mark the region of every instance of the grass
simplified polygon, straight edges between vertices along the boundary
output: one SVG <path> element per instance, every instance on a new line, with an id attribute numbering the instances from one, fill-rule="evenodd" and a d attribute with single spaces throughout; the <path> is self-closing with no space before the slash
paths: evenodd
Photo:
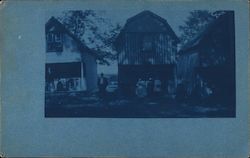
<path id="1" fill-rule="evenodd" d="M 133 97 L 125 97 L 118 95 L 115 93 L 109 93 L 104 99 L 100 99 L 97 94 L 93 93 L 92 94 L 80 93 L 56 93 L 52 94 L 46 94 L 45 101 L 45 117 L 91 117 L 114 118 L 189 118 L 206 117 L 210 118 L 217 117 L 235 117 L 235 111 L 233 106 L 223 106 L 219 104 L 197 103 L 196 104 L 185 101 L 181 102 L 178 102 L 170 97 L 166 96 L 150 97 L 143 98 Z"/>

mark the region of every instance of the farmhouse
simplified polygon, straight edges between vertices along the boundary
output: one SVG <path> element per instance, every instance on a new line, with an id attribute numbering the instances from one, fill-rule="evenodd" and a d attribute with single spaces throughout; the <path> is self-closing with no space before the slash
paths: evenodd
<path id="1" fill-rule="evenodd" d="M 46 92 L 67 91 L 65 92 L 78 91 L 91 91 L 97 88 L 97 68 L 96 59 L 98 56 L 83 43 L 74 35 L 70 31 L 65 28 L 63 24 L 59 22 L 55 17 L 51 17 L 46 24 L 45 28 L 46 38 L 46 64 L 45 68 L 46 88 Z"/>
<path id="2" fill-rule="evenodd" d="M 205 87 L 207 87 L 211 89 L 217 101 L 221 100 L 226 101 L 233 103 L 235 102 L 235 48 L 234 11 L 227 11 L 221 15 L 208 26 L 207 29 L 202 32 L 195 38 L 184 46 L 180 51 L 180 55 L 177 66 L 177 72 L 178 80 L 186 84 L 186 89 L 188 94 L 197 93 L 196 90 Z"/>
<path id="3" fill-rule="evenodd" d="M 167 89 L 167 85 L 169 81 L 174 82 L 175 78 L 176 68 L 176 60 L 175 56 L 177 51 L 177 43 L 180 41 L 176 35 L 169 25 L 166 20 L 150 11 L 143 11 L 127 20 L 125 25 L 116 39 L 115 46 L 118 53 L 118 79 L 119 85 L 125 92 L 129 94 L 133 94 L 137 82 L 139 78 L 145 80 L 149 78 L 157 78 L 161 80 L 164 91 Z"/>

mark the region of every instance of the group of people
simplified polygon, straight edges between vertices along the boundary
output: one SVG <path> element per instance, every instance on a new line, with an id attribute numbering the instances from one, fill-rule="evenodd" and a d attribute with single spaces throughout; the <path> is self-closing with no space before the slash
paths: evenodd
<path id="1" fill-rule="evenodd" d="M 161 94 L 162 90 L 162 84 L 161 80 L 157 78 L 153 80 L 154 79 L 150 78 L 147 80 L 138 79 L 137 83 L 136 84 L 135 92 L 136 96 L 140 97 L 141 98 L 148 96 L 159 96 Z"/>
<path id="2" fill-rule="evenodd" d="M 203 100 L 203 101 L 211 97 L 216 91 L 216 89 L 214 85 L 208 84 L 208 83 L 201 80 L 198 80 L 193 86 L 189 85 L 187 81 L 181 81 L 177 86 L 176 94 L 176 98 L 178 101 L 182 101 L 189 100 L 195 102 Z"/>
<path id="3" fill-rule="evenodd" d="M 159 96 L 162 92 L 162 81 L 158 78 L 153 79 L 153 78 L 150 77 L 148 80 L 138 79 L 137 84 L 136 82 L 135 92 L 136 96 L 142 98 L 148 96 Z M 101 98 L 105 98 L 107 93 L 106 89 L 108 85 L 108 80 L 104 75 L 102 72 L 99 78 L 98 77 L 98 81 L 99 97 Z"/>
<path id="4" fill-rule="evenodd" d="M 62 91 L 71 91 L 76 90 L 80 88 L 79 85 L 80 87 L 80 80 L 76 78 L 64 79 L 66 78 L 58 78 L 60 79 L 55 79 L 51 81 L 47 82 L 46 83 L 46 91 L 54 92 L 55 91 L 61 92 Z"/>

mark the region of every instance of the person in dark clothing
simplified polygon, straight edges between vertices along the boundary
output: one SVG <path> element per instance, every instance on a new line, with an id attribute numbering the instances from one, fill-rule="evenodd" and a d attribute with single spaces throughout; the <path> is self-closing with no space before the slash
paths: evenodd
<path id="1" fill-rule="evenodd" d="M 57 91 L 63 91 L 64 89 L 63 84 L 59 79 L 59 82 L 57 84 Z"/>
<path id="2" fill-rule="evenodd" d="M 108 84 L 108 82 L 107 78 L 104 77 L 103 73 L 101 73 L 101 75 L 99 79 L 98 78 L 98 82 L 99 94 L 100 98 L 104 98 L 106 95 L 106 88 Z"/>
<path id="3" fill-rule="evenodd" d="M 153 78 L 149 78 L 148 82 L 147 83 L 147 92 L 148 96 L 153 96 L 154 84 L 153 80 L 151 79 Z"/>
<path id="4" fill-rule="evenodd" d="M 156 77 L 153 83 L 154 87 L 153 88 L 154 96 L 160 96 L 162 91 L 162 83 L 159 77 Z"/>

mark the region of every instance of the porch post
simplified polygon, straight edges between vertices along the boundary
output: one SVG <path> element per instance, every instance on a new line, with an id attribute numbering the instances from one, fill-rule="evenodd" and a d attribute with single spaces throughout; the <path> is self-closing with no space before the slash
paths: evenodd
<path id="1" fill-rule="evenodd" d="M 87 90 L 85 77 L 84 74 L 84 69 L 83 62 L 81 62 L 81 76 L 80 83 L 81 85 L 80 86 L 82 91 L 83 91 Z"/>

